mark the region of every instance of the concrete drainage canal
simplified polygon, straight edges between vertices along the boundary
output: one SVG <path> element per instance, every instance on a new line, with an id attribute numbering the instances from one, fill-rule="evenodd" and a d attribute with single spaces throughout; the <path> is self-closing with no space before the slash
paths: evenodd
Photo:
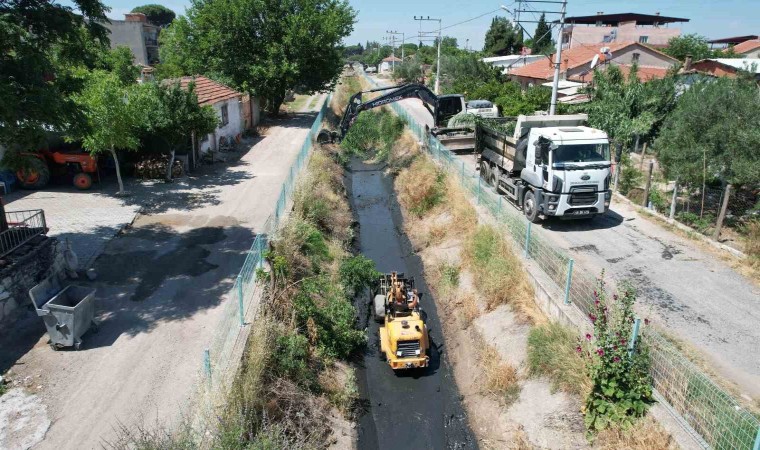
<path id="1" fill-rule="evenodd" d="M 411 245 L 403 231 L 403 220 L 394 192 L 391 177 L 384 174 L 383 164 L 369 164 L 355 158 L 346 176 L 352 208 L 359 225 L 356 244 L 363 255 L 374 260 L 380 272 L 400 271 L 415 278 L 417 287 L 423 293 L 422 306 L 427 313 L 432 342 L 429 368 L 394 373 L 387 363 L 379 359 L 378 325 L 371 317 L 371 303 L 368 294 L 357 299 L 361 326 L 368 328 L 368 345 L 362 361 L 358 363 L 357 378 L 361 395 L 366 406 L 359 420 L 358 449 L 474 449 L 479 447 L 470 428 L 452 372 L 446 357 L 441 325 L 433 298 L 424 280 L 421 260 L 415 255 Z"/>

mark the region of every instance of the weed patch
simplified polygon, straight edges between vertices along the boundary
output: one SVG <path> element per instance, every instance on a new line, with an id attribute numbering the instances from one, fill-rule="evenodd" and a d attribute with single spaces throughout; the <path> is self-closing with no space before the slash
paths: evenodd
<path id="1" fill-rule="evenodd" d="M 531 328 L 528 338 L 528 350 L 527 361 L 529 373 L 534 376 L 545 376 L 551 381 L 553 388 L 584 397 L 590 390 L 590 380 L 585 369 L 585 363 L 576 350 L 577 333 L 571 329 L 555 322 L 551 322 Z"/>
<path id="2" fill-rule="evenodd" d="M 511 365 L 503 361 L 495 348 L 487 344 L 483 343 L 482 349 L 479 358 L 482 368 L 483 366 L 484 381 L 483 388 L 485 392 L 498 398 L 502 404 L 511 404 L 518 397 L 520 390 L 518 379 L 517 370 Z"/>
<path id="3" fill-rule="evenodd" d="M 434 207 L 442 203 L 445 197 L 445 176 L 435 164 L 424 158 L 418 158 L 412 163 L 410 167 L 401 172 L 397 180 L 397 184 L 399 192 L 399 199 L 404 206 L 411 212 L 420 218 Z"/>

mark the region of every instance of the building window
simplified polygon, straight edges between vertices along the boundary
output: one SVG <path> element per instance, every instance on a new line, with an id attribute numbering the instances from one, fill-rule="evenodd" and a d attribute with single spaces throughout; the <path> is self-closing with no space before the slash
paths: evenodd
<path id="1" fill-rule="evenodd" d="M 228 109 L 228 105 L 224 104 L 221 108 L 221 119 L 222 125 L 220 126 L 226 126 L 229 122 Z"/>
<path id="2" fill-rule="evenodd" d="M 648 43 L 648 36 L 640 36 L 639 39 L 639 43 L 643 43 L 644 44 Z"/>
<path id="3" fill-rule="evenodd" d="M 635 63 L 639 63 L 640 53 L 634 52 L 632 55 L 632 61 Z"/>

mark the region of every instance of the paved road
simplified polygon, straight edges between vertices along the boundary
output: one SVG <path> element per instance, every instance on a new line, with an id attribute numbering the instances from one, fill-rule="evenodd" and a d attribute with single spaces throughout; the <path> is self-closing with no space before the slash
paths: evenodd
<path id="1" fill-rule="evenodd" d="M 356 161 L 352 164 L 351 183 L 351 198 L 359 224 L 359 243 L 362 254 L 374 260 L 381 272 L 399 271 L 415 278 L 418 289 L 423 293 L 423 306 L 428 314 L 428 322 L 433 340 L 430 367 L 422 371 L 394 373 L 387 363 L 379 360 L 378 324 L 370 319 L 370 300 L 367 296 L 360 298 L 358 308 L 362 316 L 362 324 L 368 328 L 370 346 L 359 371 L 360 392 L 367 401 L 368 410 L 359 421 L 359 449 L 476 449 L 477 443 L 469 427 L 466 414 L 459 398 L 459 393 L 443 347 L 442 330 L 435 305 L 423 278 L 421 261 L 414 253 L 405 235 L 399 231 L 403 229 L 399 209 L 393 197 L 392 181 L 385 176 L 381 167 L 366 165 Z"/>
<path id="2" fill-rule="evenodd" d="M 176 423 L 189 404 L 198 383 L 203 349 L 207 347 L 221 320 L 228 293 L 253 239 L 274 209 L 280 189 L 316 115 L 311 112 L 273 123 L 266 132 L 237 162 L 212 166 L 210 172 L 187 181 L 187 185 L 170 194 L 163 193 L 146 201 L 144 212 L 127 231 L 109 243 L 94 264 L 100 278 L 92 285 L 97 288 L 99 333 L 86 335 L 82 351 L 52 351 L 48 346 L 41 321 L 30 312 L 0 336 L 0 372 L 12 366 L 12 378 L 41 397 L 53 424 L 35 449 L 101 448 L 102 442 L 114 439 L 114 429 L 121 423 L 130 428 L 137 422 L 149 426 Z"/>
<path id="3" fill-rule="evenodd" d="M 604 269 L 616 280 L 630 280 L 638 288 L 640 313 L 654 320 L 657 325 L 686 342 L 703 354 L 720 375 L 737 384 L 742 392 L 756 399 L 760 397 L 760 326 L 760 287 L 732 269 L 711 251 L 702 250 L 698 244 L 668 231 L 644 218 L 625 202 L 613 202 L 609 213 L 592 221 L 549 221 L 542 225 L 544 236 L 569 253 L 576 261 L 576 268 L 585 267 L 596 275 Z M 399 103 L 420 123 L 433 127 L 432 117 L 417 100 L 404 100 Z M 477 176 L 475 160 L 472 155 L 461 155 L 461 159 L 472 176 Z"/>

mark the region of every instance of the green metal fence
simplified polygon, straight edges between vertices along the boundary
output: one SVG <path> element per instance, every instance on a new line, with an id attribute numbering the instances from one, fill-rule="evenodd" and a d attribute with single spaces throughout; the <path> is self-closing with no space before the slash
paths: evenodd
<path id="1" fill-rule="evenodd" d="M 258 232 L 249 250 L 240 271 L 227 296 L 220 320 L 216 326 L 212 340 L 203 353 L 203 372 L 215 391 L 218 387 L 228 386 L 238 367 L 250 324 L 255 316 L 256 309 L 262 288 L 261 284 L 256 282 L 256 270 L 265 266 L 264 255 L 267 249 L 270 236 L 276 232 L 287 212 L 287 208 L 290 203 L 294 189 L 302 170 L 308 162 L 312 147 L 330 101 L 331 95 L 327 97 L 312 126 L 282 186 L 272 214 L 268 217 L 262 230 Z"/>
<path id="2" fill-rule="evenodd" d="M 713 382 L 706 374 L 693 364 L 668 340 L 652 328 L 646 328 L 641 340 L 649 346 L 651 358 L 651 371 L 656 397 L 696 439 L 703 448 L 754 450 L 760 450 L 760 420 L 742 406 L 726 391 Z M 457 179 L 477 204 L 487 209 L 496 219 L 501 229 L 513 239 L 517 246 L 545 272 L 560 292 L 564 292 L 564 302 L 575 306 L 587 317 L 592 310 L 594 294 L 597 284 L 597 274 L 575 263 L 570 256 L 552 243 L 542 228 L 532 226 L 519 211 L 510 205 L 478 176 L 433 136 L 399 103 L 388 105 L 406 121 L 413 134 L 419 139 L 430 154 L 448 174 Z M 367 78 L 371 84 L 377 86 L 372 78 Z"/>

